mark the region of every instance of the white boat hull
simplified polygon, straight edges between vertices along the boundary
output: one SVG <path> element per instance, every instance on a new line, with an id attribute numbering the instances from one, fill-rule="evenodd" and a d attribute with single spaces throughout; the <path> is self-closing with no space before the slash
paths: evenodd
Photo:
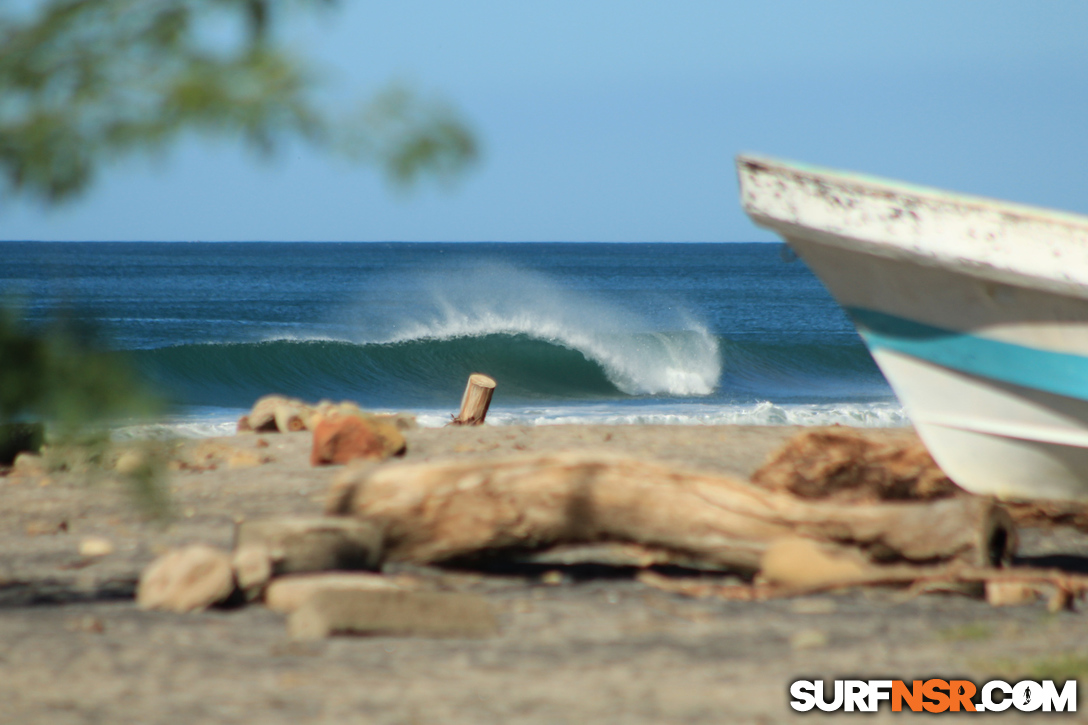
<path id="1" fill-rule="evenodd" d="M 780 233 L 849 314 L 935 460 L 956 483 L 972 492 L 1008 498 L 1088 499 L 1088 219 L 742 156 L 738 161 L 744 206 L 755 221 Z"/>

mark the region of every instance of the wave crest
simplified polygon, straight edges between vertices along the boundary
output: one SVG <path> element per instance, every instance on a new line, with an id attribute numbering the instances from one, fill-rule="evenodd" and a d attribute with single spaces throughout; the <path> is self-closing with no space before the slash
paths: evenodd
<path id="1" fill-rule="evenodd" d="M 705 396 L 715 391 L 722 371 L 717 337 L 683 311 L 670 312 L 672 303 L 660 302 L 655 326 L 632 308 L 558 286 L 546 277 L 502 265 L 483 265 L 451 274 L 431 275 L 404 285 L 404 289 L 427 290 L 425 298 L 413 300 L 411 319 L 380 321 L 358 309 L 352 323 L 366 341 L 380 340 L 389 343 L 485 338 L 496 335 L 529 338 L 573 350 L 600 366 L 613 385 L 627 395 Z M 661 318 L 673 318 L 664 325 L 670 329 L 661 331 Z"/>

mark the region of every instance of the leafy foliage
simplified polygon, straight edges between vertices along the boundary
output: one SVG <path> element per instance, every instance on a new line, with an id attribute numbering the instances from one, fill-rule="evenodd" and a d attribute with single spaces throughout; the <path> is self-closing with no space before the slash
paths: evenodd
<path id="1" fill-rule="evenodd" d="M 330 0 L 42 0 L 31 16 L 0 15 L 0 172 L 10 188 L 54 203 L 74 196 L 89 184 L 99 163 L 130 151 L 160 149 L 187 129 L 231 136 L 240 135 L 261 152 L 271 152 L 288 140 L 300 140 L 336 151 L 350 150 L 358 159 L 381 164 L 393 181 L 411 181 L 426 172 L 446 176 L 465 167 L 476 155 L 475 141 L 449 108 L 417 101 L 412 95 L 396 88 L 376 98 L 359 117 L 334 119 L 315 105 L 311 92 L 317 81 L 316 72 L 276 43 L 275 23 L 294 5 L 304 8 L 330 4 Z M 236 28 L 228 40 L 208 29 Z"/>
<path id="2" fill-rule="evenodd" d="M 28 420 L 45 420 L 53 426 L 56 438 L 72 438 L 96 421 L 148 414 L 157 408 L 154 397 L 137 383 L 125 360 L 117 354 L 100 349 L 95 334 L 84 325 L 76 325 L 61 317 L 46 326 L 31 327 L 22 318 L 15 307 L 0 307 L 0 424 Z"/>
<path id="3" fill-rule="evenodd" d="M 102 423 L 151 414 L 159 408 L 159 401 L 135 379 L 133 372 L 122 355 L 104 350 L 89 327 L 60 318 L 47 325 L 28 326 L 14 306 L 0 306 L 0 449 L 10 449 L 10 456 L 17 452 L 16 438 L 26 438 L 26 429 L 45 423 L 48 428 L 48 450 L 45 457 L 50 468 L 75 470 L 92 478 L 110 468 L 109 432 Z M 160 481 L 162 458 L 152 444 L 147 444 L 142 454 L 143 463 L 124 476 L 141 507 L 158 516 L 166 513 L 169 505 Z"/>

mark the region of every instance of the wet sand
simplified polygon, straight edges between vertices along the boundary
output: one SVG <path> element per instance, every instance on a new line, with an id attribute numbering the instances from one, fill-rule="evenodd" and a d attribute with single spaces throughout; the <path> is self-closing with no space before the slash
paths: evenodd
<path id="1" fill-rule="evenodd" d="M 761 603 L 690 599 L 642 585 L 626 570 L 564 569 L 561 584 L 544 584 L 539 567 L 500 574 L 400 566 L 439 588 L 484 594 L 497 610 L 502 632 L 495 638 L 472 640 L 395 637 L 339 637 L 311 644 L 290 641 L 282 617 L 258 606 L 185 615 L 139 611 L 131 602 L 136 580 L 143 566 L 169 547 L 200 542 L 229 548 L 235 521 L 242 517 L 318 514 L 336 467 L 311 468 L 308 433 L 236 436 L 219 442 L 273 459 L 261 466 L 173 472 L 169 481 L 176 517 L 166 525 L 145 520 L 122 488 L 105 484 L 90 486 L 73 474 L 0 475 L 0 723 L 297 723 L 781 722 L 795 717 L 788 704 L 788 684 L 797 678 L 961 678 L 979 680 L 1088 672 L 1088 619 L 1079 612 L 1047 613 L 1044 602 L 1000 609 L 955 594 L 910 597 L 891 589 L 858 590 Z M 797 429 L 781 427 L 697 426 L 486 427 L 409 430 L 409 461 L 589 447 L 637 454 L 693 468 L 746 476 Z M 1088 567 L 1088 538 L 1073 531 L 1023 531 L 1022 557 L 1063 556 L 1066 566 Z M 108 539 L 115 551 L 100 557 L 80 556 L 79 543 L 91 535 Z M 914 435 L 908 429 L 887 429 L 871 435 L 899 439 Z M 883 710 L 876 720 L 905 717 Z M 1006 712 L 1004 723 L 1028 717 Z"/>

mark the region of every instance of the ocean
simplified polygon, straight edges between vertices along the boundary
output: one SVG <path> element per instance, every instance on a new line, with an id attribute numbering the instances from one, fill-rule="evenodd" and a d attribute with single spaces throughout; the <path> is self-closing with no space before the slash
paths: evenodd
<path id="1" fill-rule="evenodd" d="M 440 426 L 456 413 L 468 374 L 482 371 L 498 381 L 488 421 L 493 424 L 613 423 L 905 425 L 905 414 L 851 324 L 811 272 L 782 245 L 749 243 L 689 244 L 663 243 L 56 243 L 0 242 L 0 291 L 19 301 L 33 321 L 69 308 L 96 325 L 110 346 L 127 352 L 137 370 L 173 403 L 163 419 L 122 429 L 132 434 L 224 435 L 260 395 L 279 393 L 307 400 L 354 400 L 370 410 L 414 412 L 422 425 Z"/>

